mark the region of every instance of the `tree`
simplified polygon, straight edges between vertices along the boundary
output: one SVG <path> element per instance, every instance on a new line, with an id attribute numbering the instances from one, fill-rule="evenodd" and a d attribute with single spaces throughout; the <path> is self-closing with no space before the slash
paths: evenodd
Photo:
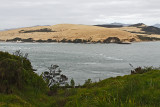
<path id="1" fill-rule="evenodd" d="M 18 56 L 21 58 L 23 58 L 27 59 L 28 57 L 28 53 L 23 54 L 20 50 L 18 50 L 14 52 L 13 55 Z"/>
<path id="2" fill-rule="evenodd" d="M 48 70 L 50 71 L 45 71 L 42 75 L 44 79 L 48 84 L 48 87 L 50 87 L 54 85 L 62 85 L 67 83 L 65 82 L 69 79 L 64 75 L 60 73 L 62 72 L 60 69 L 58 65 L 53 65 L 52 63 L 51 67 L 48 67 Z"/>
<path id="3" fill-rule="evenodd" d="M 73 77 L 70 82 L 71 87 L 74 88 L 75 87 L 75 83 L 73 79 Z"/>
<path id="4" fill-rule="evenodd" d="M 90 87 L 88 86 L 92 83 L 91 79 L 87 79 L 89 80 L 85 80 L 85 82 L 83 86 L 86 87 Z"/>

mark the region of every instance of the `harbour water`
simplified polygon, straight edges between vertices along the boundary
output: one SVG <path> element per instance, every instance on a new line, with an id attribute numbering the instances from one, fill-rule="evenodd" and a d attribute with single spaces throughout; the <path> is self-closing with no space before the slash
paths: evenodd
<path id="1" fill-rule="evenodd" d="M 73 78 L 75 80 L 76 84 L 83 84 L 86 80 L 90 78 L 93 81 L 98 81 L 106 78 L 125 75 L 130 73 L 130 72 L 133 68 L 128 64 L 132 64 L 135 68 L 139 66 L 150 66 L 159 67 L 160 65 L 160 42 L 145 42 L 129 44 L 130 45 L 122 44 L 84 44 L 62 43 L 17 43 L 1 42 L 0 45 L 0 51 L 6 51 L 10 53 L 12 53 L 16 51 L 16 50 L 20 50 L 24 53 L 29 53 L 29 58 L 32 64 L 34 69 L 37 69 L 36 73 L 40 74 L 48 69 L 48 68 L 51 64 L 55 64 L 59 65 L 62 71 L 62 74 L 65 74 L 69 79 Z"/>

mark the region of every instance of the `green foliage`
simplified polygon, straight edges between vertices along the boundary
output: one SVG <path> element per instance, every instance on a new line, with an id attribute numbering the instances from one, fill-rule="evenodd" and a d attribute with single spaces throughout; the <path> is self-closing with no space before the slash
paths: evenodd
<path id="1" fill-rule="evenodd" d="M 137 35 L 140 40 L 145 41 L 159 41 L 160 39 L 160 38 L 153 37 L 149 37 L 140 35 Z"/>
<path id="2" fill-rule="evenodd" d="M 149 34 L 160 34 L 160 28 L 159 28 L 152 26 L 145 26 L 147 27 L 143 27 L 142 30 L 143 31 L 144 31 Z"/>
<path id="3" fill-rule="evenodd" d="M 69 87 L 70 86 L 67 82 L 65 85 L 65 87 Z"/>
<path id="4" fill-rule="evenodd" d="M 75 80 L 74 82 L 73 77 L 70 82 L 70 85 L 73 89 L 75 86 Z"/>
<path id="5" fill-rule="evenodd" d="M 26 33 L 39 32 L 56 32 L 51 30 L 53 29 L 47 28 L 42 28 L 44 29 L 31 30 L 20 30 L 19 33 Z"/>
<path id="6" fill-rule="evenodd" d="M 42 73 L 42 76 L 44 80 L 45 80 L 48 85 L 48 87 L 51 87 L 53 85 L 63 85 L 67 83 L 65 82 L 69 79 L 64 75 L 60 73 L 62 72 L 60 69 L 58 65 L 53 65 L 52 63 L 51 67 L 47 68 L 50 70 L 48 71 L 46 71 Z"/>
<path id="7" fill-rule="evenodd" d="M 12 92 L 11 88 L 13 88 L 10 86 L 14 85 L 19 88 L 21 88 L 23 83 L 21 82 L 22 78 L 22 74 L 20 72 L 22 69 L 21 64 L 17 61 L 13 59 L 11 59 L 5 58 L 7 59 L 2 59 L 4 60 L 0 61 L 0 92 L 12 93 L 10 92 Z"/>
<path id="8" fill-rule="evenodd" d="M 89 80 L 86 80 L 83 86 L 86 87 L 90 88 L 88 87 L 90 86 L 92 82 L 91 79 L 87 79 Z"/>
<path id="9" fill-rule="evenodd" d="M 21 90 L 28 86 L 36 89 L 41 90 L 41 91 L 46 89 L 45 87 L 46 85 L 42 78 L 33 72 L 31 64 L 29 60 L 23 57 L 13 55 L 7 54 L 9 53 L 0 52 L 0 92 L 5 93 L 12 93 L 16 89 Z"/>
<path id="10" fill-rule="evenodd" d="M 93 106 L 104 107 L 119 107 L 123 106 L 128 107 L 128 106 L 132 107 L 137 106 L 139 107 L 144 106 L 159 106 L 160 104 L 160 96 L 159 98 L 160 92 L 160 79 L 159 81 L 160 74 L 160 70 L 151 68 L 143 68 L 143 70 L 149 71 L 141 74 L 132 75 L 129 75 L 121 77 L 110 78 L 105 80 L 103 80 L 97 83 L 94 83 L 90 84 L 90 88 L 88 89 L 89 88 L 78 89 L 78 93 L 67 102 L 66 106 L 72 105 L 73 107 L 78 105 L 83 106 L 87 106 L 89 105 L 95 107 Z"/>
<path id="11" fill-rule="evenodd" d="M 149 71 L 151 71 L 157 68 L 150 67 L 146 67 L 142 68 L 143 67 L 138 67 L 133 70 L 131 70 L 131 74 L 141 74 L 145 73 Z"/>
<path id="12" fill-rule="evenodd" d="M 57 94 L 59 86 L 59 84 L 55 84 L 50 87 L 50 91 L 48 93 L 49 96 L 53 96 L 53 95 Z"/>

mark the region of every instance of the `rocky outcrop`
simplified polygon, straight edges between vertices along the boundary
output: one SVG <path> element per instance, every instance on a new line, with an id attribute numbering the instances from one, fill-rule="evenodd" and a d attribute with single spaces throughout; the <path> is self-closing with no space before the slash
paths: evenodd
<path id="1" fill-rule="evenodd" d="M 71 42 L 75 43 L 83 43 L 83 40 L 81 39 L 76 39 Z"/>
<path id="2" fill-rule="evenodd" d="M 48 38 L 47 42 L 57 42 L 57 40 L 49 39 Z"/>
<path id="3" fill-rule="evenodd" d="M 71 39 L 68 40 L 64 38 L 65 39 L 63 39 L 58 42 L 67 43 L 84 43 L 91 42 L 89 40 L 79 39 L 69 40 Z"/>
<path id="4" fill-rule="evenodd" d="M 106 39 L 102 42 L 105 43 L 120 43 L 121 42 L 119 38 L 117 37 L 110 37 Z"/>

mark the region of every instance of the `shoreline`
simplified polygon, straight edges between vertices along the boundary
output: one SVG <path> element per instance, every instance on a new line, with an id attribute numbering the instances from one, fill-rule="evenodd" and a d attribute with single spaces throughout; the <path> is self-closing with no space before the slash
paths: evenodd
<path id="1" fill-rule="evenodd" d="M 0 40 L 0 43 L 66 43 L 81 44 L 123 44 L 128 45 L 133 43 L 148 42 L 159 42 L 160 40 L 160 39 L 156 39 L 152 38 L 149 40 L 133 41 L 121 41 L 119 38 L 115 37 L 110 37 L 102 41 L 98 40 L 100 41 L 89 41 L 81 39 L 70 40 L 64 39 L 66 40 L 65 42 L 63 38 L 63 40 L 50 40 L 52 39 L 44 40 L 34 40 L 31 38 L 25 39 L 17 38 L 6 40 Z"/>
<path id="2" fill-rule="evenodd" d="M 21 41 L 23 42 L 11 41 L 0 41 L 0 43 L 67 43 L 80 44 L 128 44 L 137 43 L 135 42 L 116 42 L 118 43 L 114 42 L 107 43 L 101 42 L 77 42 L 79 43 L 71 42 L 25 42 Z"/>
<path id="3" fill-rule="evenodd" d="M 0 41 L 0 43 L 66 43 L 79 44 L 130 44 L 135 43 L 148 42 L 160 42 L 159 40 L 155 41 L 142 41 L 128 42 L 122 42 L 118 43 L 114 42 L 110 43 L 96 42 L 87 42 L 89 43 L 84 42 L 80 43 L 68 42 L 23 42 L 9 41 Z"/>

